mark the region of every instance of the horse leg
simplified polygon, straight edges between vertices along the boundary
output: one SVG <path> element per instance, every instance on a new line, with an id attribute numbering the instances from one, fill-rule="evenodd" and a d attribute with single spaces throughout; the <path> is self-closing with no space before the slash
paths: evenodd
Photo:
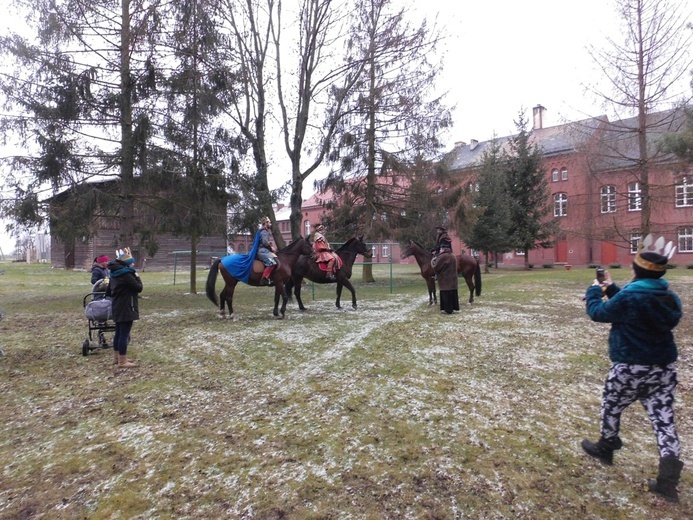
<path id="1" fill-rule="evenodd" d="M 435 280 L 430 277 L 426 279 L 428 289 L 429 297 L 429 306 L 437 304 L 437 300 L 436 285 Z"/>
<path id="2" fill-rule="evenodd" d="M 229 313 L 228 318 L 235 321 L 236 319 L 233 309 L 233 297 L 237 281 L 231 284 L 227 284 L 222 292 L 226 293 L 224 298 L 228 306 Z"/>
<path id="3" fill-rule="evenodd" d="M 226 285 L 222 290 L 219 295 L 219 317 L 223 320 L 226 316 L 225 312 L 226 298 Z"/>
<path id="4" fill-rule="evenodd" d="M 338 299 L 341 294 L 342 287 L 346 287 L 351 292 L 352 298 L 352 305 L 353 309 L 357 309 L 357 302 L 356 297 L 355 290 L 353 286 L 347 278 L 342 281 L 338 281 L 337 289 L 338 293 Z"/>
<path id="5" fill-rule="evenodd" d="M 303 280 L 302 278 L 297 278 L 299 279 L 294 280 L 295 285 L 294 286 L 294 294 L 296 298 L 299 308 L 301 311 L 305 311 L 306 309 L 302 301 L 301 296 L 301 291 Z"/>
<path id="6" fill-rule="evenodd" d="M 273 315 L 278 319 L 284 319 L 285 315 L 285 311 L 288 299 L 286 295 L 284 284 L 285 283 L 275 280 L 275 293 Z M 279 311 L 279 300 L 281 296 L 282 302 L 281 311 Z"/>
<path id="7" fill-rule="evenodd" d="M 341 294 L 343 285 L 341 281 L 337 280 L 336 291 L 336 300 L 335 304 L 337 309 L 341 309 Z"/>
<path id="8" fill-rule="evenodd" d="M 465 276 L 465 280 L 469 289 L 470 293 L 469 302 L 470 305 L 473 304 L 474 298 L 474 290 L 475 288 L 473 280 L 473 276 L 471 274 L 467 276 Z"/>

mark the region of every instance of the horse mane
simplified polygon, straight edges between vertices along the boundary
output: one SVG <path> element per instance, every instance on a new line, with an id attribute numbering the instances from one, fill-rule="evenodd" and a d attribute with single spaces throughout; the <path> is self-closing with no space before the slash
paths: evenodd
<path id="1" fill-rule="evenodd" d="M 411 242 L 412 242 L 418 246 L 418 247 L 427 252 L 429 251 L 428 248 L 425 247 L 418 242 L 414 240 L 411 240 Z"/>
<path id="2" fill-rule="evenodd" d="M 302 236 L 300 236 L 300 237 L 295 240 L 294 240 L 287 245 L 283 248 L 278 251 L 281 251 L 282 252 L 287 250 L 292 246 L 303 240 L 307 241 L 309 244 L 310 242 Z"/>
<path id="3" fill-rule="evenodd" d="M 359 240 L 355 237 L 352 237 L 338 248 L 336 251 L 342 251 L 346 250 L 348 246 L 352 244 L 353 242 Z"/>

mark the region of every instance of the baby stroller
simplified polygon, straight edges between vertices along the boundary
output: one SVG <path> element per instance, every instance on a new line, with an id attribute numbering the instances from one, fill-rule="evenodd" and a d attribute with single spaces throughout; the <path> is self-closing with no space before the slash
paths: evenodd
<path id="1" fill-rule="evenodd" d="M 105 296 L 107 284 L 103 279 L 93 284 L 92 291 L 84 296 L 83 300 L 83 304 L 88 322 L 88 335 L 82 345 L 82 354 L 86 357 L 92 350 L 103 349 L 112 349 L 113 345 L 106 340 L 104 333 L 115 331 L 115 324 L 112 320 L 111 299 Z M 96 338 L 93 337 L 96 332 Z"/>

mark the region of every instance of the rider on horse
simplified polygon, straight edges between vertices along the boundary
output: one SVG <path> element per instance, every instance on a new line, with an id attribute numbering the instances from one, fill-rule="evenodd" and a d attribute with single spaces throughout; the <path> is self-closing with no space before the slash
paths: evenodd
<path id="1" fill-rule="evenodd" d="M 442 249 L 448 249 L 452 252 L 452 241 L 449 235 L 448 235 L 446 227 L 442 225 L 436 227 L 437 232 L 436 247 L 430 251 L 436 256 L 440 254 Z"/>
<path id="2" fill-rule="evenodd" d="M 270 280 L 270 276 L 277 263 L 275 251 L 272 241 L 272 223 L 269 217 L 264 217 L 261 222 L 260 237 L 259 246 L 257 252 L 257 258 L 262 261 L 265 267 L 260 284 L 262 286 L 272 285 L 272 281 Z"/>
<path id="3" fill-rule="evenodd" d="M 322 224 L 318 224 L 315 229 L 315 232 L 313 238 L 313 246 L 317 263 L 326 262 L 326 271 L 327 273 L 326 280 L 331 282 L 336 281 L 336 270 L 337 256 L 324 236 L 325 228 Z"/>

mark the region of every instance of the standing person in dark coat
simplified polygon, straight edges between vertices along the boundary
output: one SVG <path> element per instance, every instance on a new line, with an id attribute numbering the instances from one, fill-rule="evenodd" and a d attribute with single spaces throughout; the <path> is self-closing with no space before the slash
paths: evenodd
<path id="1" fill-rule="evenodd" d="M 659 473 L 657 479 L 649 481 L 649 490 L 672 502 L 678 502 L 677 486 L 684 463 L 679 460 L 681 450 L 674 420 L 674 391 L 677 384 L 677 348 L 672 331 L 682 318 L 682 306 L 679 297 L 671 290 L 663 276 L 666 272 L 668 260 L 675 250 L 670 243 L 664 246 L 664 239 L 655 242 L 655 247 L 659 252 L 647 251 L 638 253 L 633 260 L 633 280 L 621 289 L 612 283 L 609 276 L 602 282 L 596 280 L 586 293 L 586 310 L 592 321 L 612 323 L 609 339 L 609 355 L 613 364 L 607 376 L 602 396 L 601 419 L 601 436 L 597 442 L 582 440 L 582 447 L 587 454 L 610 466 L 613 462 L 613 452 L 622 448 L 623 444 L 619 436 L 621 414 L 632 403 L 640 401 L 648 415 L 657 439 L 659 455 Z M 648 235 L 642 244 L 652 244 L 652 237 Z M 609 299 L 603 302 L 603 293 Z"/>
<path id="2" fill-rule="evenodd" d="M 448 314 L 452 314 L 455 310 L 459 311 L 458 285 L 457 262 L 457 258 L 452 253 L 450 249 L 445 246 L 441 248 L 440 255 L 432 260 L 433 267 L 436 274 L 440 292 L 439 301 L 440 299 L 440 310 Z"/>
<path id="3" fill-rule="evenodd" d="M 127 349 L 131 331 L 134 321 L 139 319 L 138 296 L 144 287 L 134 267 L 134 260 L 129 249 L 125 248 L 116 252 L 117 259 L 110 262 L 108 266 L 110 273 L 110 281 L 106 293 L 107 297 L 112 297 L 112 313 L 115 324 L 115 332 L 113 341 L 115 364 L 122 368 L 132 368 L 138 366 L 127 358 Z"/>

